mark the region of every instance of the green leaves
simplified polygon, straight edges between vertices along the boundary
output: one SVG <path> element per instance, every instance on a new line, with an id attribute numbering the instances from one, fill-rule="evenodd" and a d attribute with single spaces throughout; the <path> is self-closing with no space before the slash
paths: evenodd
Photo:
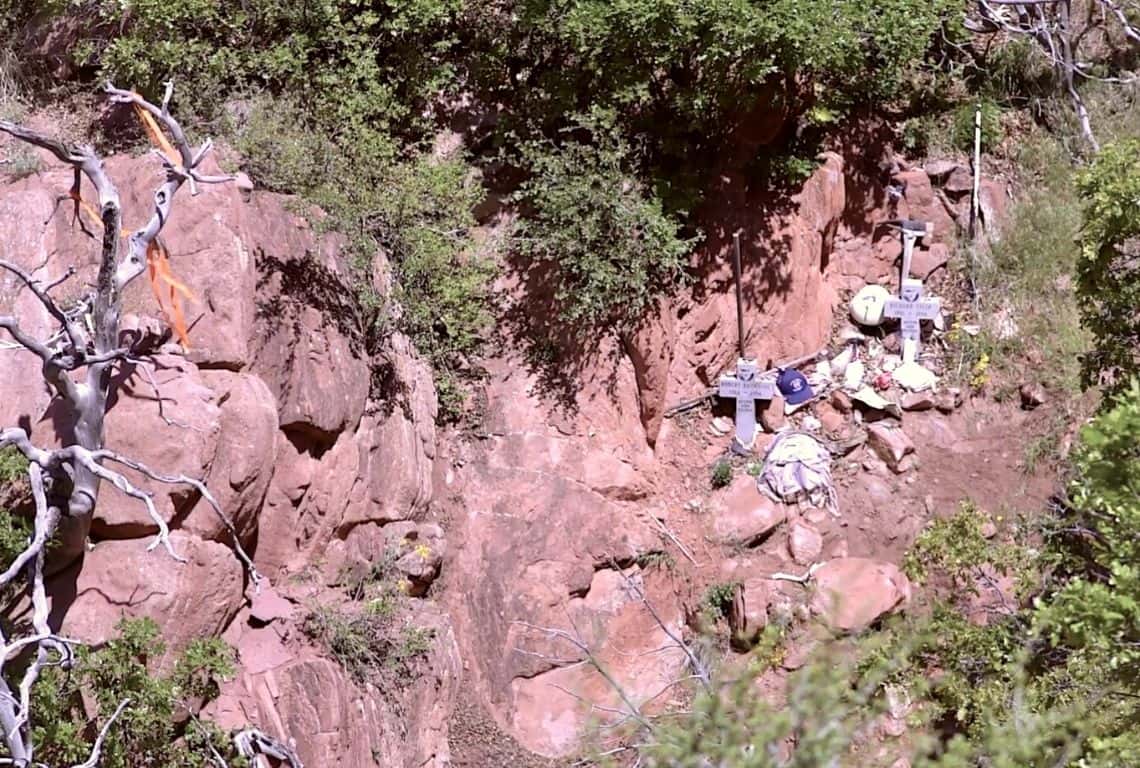
<path id="1" fill-rule="evenodd" d="M 202 768 L 214 765 L 209 746 L 234 759 L 229 741 L 215 728 L 200 723 L 186 728 L 187 707 L 216 694 L 217 682 L 233 674 L 233 651 L 218 639 L 193 640 L 167 673 L 158 674 L 154 664 L 166 652 L 155 623 L 149 619 L 130 619 L 119 623 L 119 635 L 100 650 L 80 649 L 75 667 L 69 671 L 48 667 L 34 691 L 34 739 L 39 760 L 52 765 L 71 765 L 86 759 L 94 732 L 125 698 L 132 701 L 108 733 L 101 768 L 139 768 L 162 765 Z M 241 763 L 230 760 L 235 768 Z"/>
<path id="2" fill-rule="evenodd" d="M 1077 184 L 1084 202 L 1084 225 L 1082 233 L 1077 289 L 1082 306 L 1082 321 L 1094 336 L 1095 348 L 1083 361 L 1083 378 L 1086 386 L 1099 384 L 1111 392 L 1119 392 L 1140 369 L 1140 317 L 1134 309 L 1140 305 L 1140 140 L 1130 140 L 1105 147 L 1087 170 L 1079 174 Z"/>
<path id="3" fill-rule="evenodd" d="M 681 222 L 665 212 L 659 199 L 649 195 L 628 166 L 628 147 L 611 127 L 593 126 L 591 144 L 571 139 L 560 146 L 535 143 L 526 148 L 526 160 L 534 173 L 515 197 L 531 214 L 520 224 L 517 243 L 521 253 L 533 262 L 532 269 L 551 269 L 556 308 L 568 331 L 587 335 L 605 326 L 629 329 L 640 319 L 652 300 L 678 282 L 684 272 L 686 257 L 697 238 L 681 236 Z"/>

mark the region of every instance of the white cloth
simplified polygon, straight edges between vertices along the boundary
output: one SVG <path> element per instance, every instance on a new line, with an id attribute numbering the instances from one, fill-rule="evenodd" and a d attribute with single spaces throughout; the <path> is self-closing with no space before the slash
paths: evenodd
<path id="1" fill-rule="evenodd" d="M 833 514 L 838 515 L 837 496 L 830 473 L 831 454 L 829 450 L 811 435 L 801 432 L 787 432 L 777 436 L 766 454 L 762 470 L 757 479 L 758 489 L 775 500 L 787 503 L 794 503 L 805 499 L 817 506 L 827 507 Z"/>

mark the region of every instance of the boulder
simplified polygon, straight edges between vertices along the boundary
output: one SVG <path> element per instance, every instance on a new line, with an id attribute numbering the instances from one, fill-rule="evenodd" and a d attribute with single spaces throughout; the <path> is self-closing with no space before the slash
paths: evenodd
<path id="1" fill-rule="evenodd" d="M 248 545 L 257 529 L 258 516 L 272 476 L 277 455 L 278 432 L 276 403 L 267 386 L 256 376 L 217 370 L 200 372 L 203 382 L 213 390 L 221 407 L 220 426 L 216 448 L 205 483 L 235 527 L 242 543 Z M 204 538 L 226 541 L 228 537 L 227 530 L 207 503 L 200 500 L 189 512 L 181 527 Z"/>
<path id="2" fill-rule="evenodd" d="M 800 519 L 791 521 L 788 531 L 788 549 L 790 554 L 795 562 L 804 565 L 815 563 L 818 559 L 822 551 L 822 535 L 816 527 Z"/>
<path id="3" fill-rule="evenodd" d="M 898 206 L 899 217 L 928 222 L 933 225 L 933 242 L 950 244 L 956 235 L 955 221 L 935 194 L 929 177 L 922 171 L 905 171 L 895 175 L 892 180 L 903 187 L 903 198 Z"/>
<path id="4" fill-rule="evenodd" d="M 392 385 L 397 391 L 384 409 L 374 402 L 354 433 L 342 432 L 327 450 L 310 430 L 287 431 L 280 443 L 278 465 L 267 492 L 259 525 L 261 533 L 255 558 L 258 567 L 271 576 L 303 569 L 312 557 L 347 537 L 358 526 L 407 520 L 424 511 L 432 498 L 435 439 L 436 397 L 427 365 L 413 357 L 408 342 L 397 335 L 388 353 Z M 337 549 L 337 557 L 343 559 L 344 551 Z"/>
<path id="5" fill-rule="evenodd" d="M 725 544 L 752 546 L 768 535 L 772 530 L 785 521 L 787 513 L 783 504 L 774 501 L 758 490 L 755 478 L 745 474 L 736 478 L 723 495 L 720 503 L 713 513 L 713 526 L 716 539 Z"/>
<path id="6" fill-rule="evenodd" d="M 913 443 L 901 428 L 889 424 L 883 421 L 877 421 L 867 427 L 868 443 L 878 456 L 893 470 L 897 470 L 904 457 L 914 452 L 915 448 Z"/>
<path id="7" fill-rule="evenodd" d="M 122 618 L 147 617 L 157 622 L 168 648 L 161 663 L 169 662 L 194 639 L 218 636 L 241 607 L 243 600 L 243 576 L 241 566 L 228 546 L 173 530 L 170 540 L 175 552 L 187 562 L 177 562 L 161 547 L 151 550 L 151 541 L 144 539 L 121 541 L 110 540 L 97 543 L 86 555 L 74 586 L 75 598 L 66 608 L 61 630 L 63 634 L 93 645 L 102 644 L 116 635 L 116 626 Z M 59 582 L 51 588 L 54 595 L 67 594 L 62 574 Z"/>
<path id="8" fill-rule="evenodd" d="M 769 432 L 776 432 L 782 430 L 786 424 L 785 405 L 784 398 L 777 394 L 767 401 L 759 401 L 760 405 L 759 412 L 759 419 L 763 428 Z"/>
<path id="9" fill-rule="evenodd" d="M 732 643 L 737 649 L 746 650 L 754 645 L 767 625 L 768 620 L 767 609 L 769 597 L 769 581 L 761 577 L 754 576 L 747 579 L 736 589 L 730 611 L 729 620 L 732 630 Z"/>
<path id="10" fill-rule="evenodd" d="M 923 169 L 933 182 L 938 183 L 943 181 L 955 171 L 964 167 L 956 161 L 941 159 L 928 161 L 924 166 Z"/>
<path id="11" fill-rule="evenodd" d="M 372 523 L 354 527 L 343 541 L 335 539 L 325 551 L 323 569 L 326 583 L 332 584 L 344 578 L 346 573 L 355 578 L 363 578 L 377 565 L 384 564 L 408 580 L 405 586 L 407 593 L 416 597 L 422 597 L 439 574 L 446 550 L 446 541 L 443 530 L 437 524 L 401 521 L 382 526 Z"/>
<path id="12" fill-rule="evenodd" d="M 922 391 L 920 392 L 906 392 L 901 396 L 900 405 L 904 411 L 924 411 L 929 410 L 935 407 L 938 401 L 938 397 L 929 391 Z"/>
<path id="13" fill-rule="evenodd" d="M 421 524 L 412 532 L 402 537 L 399 543 L 401 553 L 396 563 L 396 567 L 409 583 L 408 593 L 414 596 L 422 596 L 439 574 L 445 551 L 445 538 L 441 528 L 434 524 Z"/>
<path id="14" fill-rule="evenodd" d="M 648 588 L 635 568 L 624 576 L 611 569 L 598 570 L 584 598 L 571 600 L 567 610 L 580 634 L 624 694 L 644 704 L 649 714 L 661 706 L 651 699 L 685 667 L 688 658 L 650 614 L 625 581 L 629 577 L 642 591 Z M 573 663 L 576 649 L 566 643 L 532 645 L 534 632 L 518 634 L 519 643 L 512 647 L 556 653 L 559 662 L 531 676 L 516 676 L 510 684 L 509 697 L 512 703 L 511 729 L 525 748 L 549 756 L 564 755 L 578 747 L 594 715 L 580 705 L 583 700 L 595 702 L 604 707 L 620 707 L 622 701 L 613 685 L 588 664 Z M 652 595 L 657 613 L 673 635 L 682 632 L 682 617 L 676 605 Z M 565 626 L 566 620 L 561 618 L 555 626 Z"/>
<path id="15" fill-rule="evenodd" d="M 815 406 L 815 413 L 823 429 L 830 434 L 838 434 L 848 422 L 847 417 L 830 403 L 825 401 L 820 403 Z"/>
<path id="16" fill-rule="evenodd" d="M 894 564 L 863 558 L 846 557 L 829 561 L 815 572 L 811 608 L 831 629 L 846 632 L 858 632 L 868 627 L 883 616 L 905 605 L 910 599 L 910 585 L 905 575 Z"/>
<path id="17" fill-rule="evenodd" d="M 1022 384 L 1019 390 L 1020 399 L 1022 408 L 1026 410 L 1032 410 L 1047 402 L 1047 394 L 1044 386 L 1037 382 Z"/>
<path id="18" fill-rule="evenodd" d="M 937 242 L 931 244 L 929 248 L 916 249 L 912 256 L 911 271 L 912 277 L 922 280 L 926 279 L 934 272 L 947 264 L 951 255 L 949 247 L 944 243 Z"/>
<path id="19" fill-rule="evenodd" d="M 266 624 L 279 620 L 291 619 L 293 612 L 293 603 L 284 598 L 270 585 L 262 584 L 259 591 L 252 598 L 250 608 L 250 617 L 258 622 Z"/>
<path id="20" fill-rule="evenodd" d="M 382 523 L 408 519 L 425 509 L 433 496 L 432 468 L 435 457 L 437 399 L 430 367 L 416 356 L 409 341 L 401 335 L 394 335 L 388 355 L 388 362 L 402 391 L 401 401 L 383 411 L 368 414 L 357 431 L 355 442 L 360 456 L 357 471 L 361 493 L 349 498 L 338 527 L 343 531 L 366 522 Z"/>
<path id="21" fill-rule="evenodd" d="M 152 376 L 159 389 L 156 393 L 146 375 L 136 367 L 127 367 L 113 384 L 106 417 L 106 447 L 144 464 L 156 472 L 201 479 L 207 475 L 218 449 L 222 418 L 217 395 L 204 383 L 195 364 L 177 356 L 161 355 L 156 357 Z M 140 500 L 128 496 L 107 484 L 103 484 L 92 521 L 92 533 L 99 538 L 137 538 L 154 534 L 159 529 Z M 134 486 L 153 494 L 154 505 L 159 515 L 168 522 L 181 520 L 198 501 L 196 492 L 188 486 L 157 483 L 132 470 L 122 469 L 123 473 Z M 56 419 L 54 407 L 48 411 L 47 419 Z"/>
<path id="22" fill-rule="evenodd" d="M 281 429 L 309 433 L 316 440 L 329 443 L 342 431 L 353 431 L 363 414 L 371 380 L 369 365 L 361 350 L 351 338 L 338 330 L 334 322 L 315 307 L 286 304 L 285 316 L 275 315 L 264 325 L 265 340 L 256 351 L 253 369 L 265 382 L 277 400 Z M 269 290 L 283 291 L 281 286 L 271 281 Z"/>
<path id="23" fill-rule="evenodd" d="M 828 399 L 831 404 L 840 414 L 850 414 L 853 409 L 853 405 L 850 395 L 841 389 L 834 389 Z"/>
<path id="24" fill-rule="evenodd" d="M 283 572 L 293 573 L 302 569 L 306 563 L 303 534 L 300 525 L 300 507 L 322 464 L 313 455 L 283 433 L 277 441 L 277 463 L 269 485 L 259 517 L 259 531 L 257 547 L 253 554 L 255 565 L 262 574 L 275 581 Z M 330 467 L 326 465 L 320 473 L 323 478 Z"/>
<path id="25" fill-rule="evenodd" d="M 961 165 L 957 165 L 949 174 L 943 186 L 946 191 L 951 194 L 957 196 L 973 192 L 973 174 L 969 167 Z"/>
<path id="26" fill-rule="evenodd" d="M 279 196 L 267 197 L 259 208 L 242 204 L 242 191 L 234 184 L 200 185 L 200 194 L 194 197 L 184 188 L 178 195 L 173 214 L 162 231 L 174 272 L 193 292 L 197 300 L 186 304 L 187 322 L 191 326 L 188 359 L 199 365 L 237 370 L 250 363 L 255 320 L 258 277 L 254 257 L 281 222 L 297 218 L 285 212 Z M 139 220 L 153 208 L 153 195 L 162 178 L 161 167 L 151 159 L 143 162 L 125 155 L 108 159 L 108 170 L 119 186 L 126 221 Z M 124 295 L 124 309 L 141 313 L 159 314 L 146 277 L 134 281 Z M 213 158 L 208 156 L 206 173 L 218 173 Z"/>
<path id="27" fill-rule="evenodd" d="M 1008 195 L 1004 184 L 999 181 L 990 179 L 983 179 L 980 184 L 979 191 L 979 206 L 983 225 L 986 233 L 991 240 L 996 241 L 1000 240 L 1002 227 L 1007 217 Z"/>
<path id="28" fill-rule="evenodd" d="M 936 397 L 935 405 L 938 411 L 945 414 L 951 413 L 963 403 L 963 396 L 961 390 L 957 388 L 953 388 L 939 393 Z"/>

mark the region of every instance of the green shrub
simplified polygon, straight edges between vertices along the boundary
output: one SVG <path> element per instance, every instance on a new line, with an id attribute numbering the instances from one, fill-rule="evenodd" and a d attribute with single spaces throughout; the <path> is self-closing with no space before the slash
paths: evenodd
<path id="1" fill-rule="evenodd" d="M 14 446 L 8 446 L 0 449 L 0 486 L 4 486 L 23 479 L 28 469 L 28 463 L 22 454 Z"/>
<path id="2" fill-rule="evenodd" d="M 921 532 L 908 552 L 904 564 L 904 570 L 909 578 L 923 583 L 932 572 L 948 575 L 958 579 L 968 578 L 982 565 L 989 564 L 1003 571 L 1013 568 L 1017 561 L 1017 552 L 1013 547 L 989 541 L 983 534 L 982 527 L 986 520 L 984 515 L 972 502 L 963 502 L 957 512 L 948 518 L 934 520 Z"/>
<path id="3" fill-rule="evenodd" d="M 681 221 L 666 213 L 661 203 L 646 190 L 627 165 L 629 147 L 609 129 L 594 131 L 594 144 L 570 140 L 561 146 L 530 145 L 526 157 L 533 172 L 516 197 L 529 213 L 520 225 L 517 242 L 520 252 L 533 262 L 532 269 L 551 270 L 556 312 L 570 331 L 587 334 L 601 328 L 629 328 L 637 322 L 656 296 L 671 289 L 683 277 L 687 255 L 697 239 L 680 235 Z"/>
<path id="4" fill-rule="evenodd" d="M 89 32 L 78 53 L 103 74 L 131 84 L 150 96 L 160 95 L 163 81 L 173 80 L 184 85 L 178 94 L 179 104 L 207 117 L 214 116 L 228 94 L 250 87 L 267 88 L 277 94 L 292 93 L 306 104 L 306 108 L 326 126 L 372 124 L 383 129 L 419 123 L 424 102 L 452 75 L 450 63 L 439 56 L 450 46 L 454 32 L 450 22 L 463 4 L 457 0 L 390 0 L 363 4 L 355 0 L 302 0 L 293 4 L 271 0 L 250 0 L 239 4 L 189 0 L 135 0 L 126 14 L 121 0 L 95 0 L 82 10 Z"/>
<path id="5" fill-rule="evenodd" d="M 1014 37 L 1008 40 L 996 42 L 986 60 L 984 90 L 1000 101 L 1019 103 L 1031 98 L 1047 97 L 1054 92 L 1055 86 L 1053 69 L 1037 42 L 1024 37 Z"/>
<path id="6" fill-rule="evenodd" d="M 710 612 L 713 617 L 725 617 L 729 615 L 736 591 L 740 585 L 738 582 L 718 582 L 709 586 L 706 590 L 702 605 L 706 611 Z"/>
<path id="7" fill-rule="evenodd" d="M 351 602 L 340 605 L 324 603 L 311 606 L 302 623 L 302 629 L 309 638 L 318 644 L 359 683 L 377 679 L 395 685 L 403 685 L 414 679 L 416 662 L 430 650 L 434 631 L 407 622 L 409 603 L 406 578 L 395 568 L 398 552 L 391 549 L 366 572 L 358 575 L 344 574 L 337 581 Z"/>
<path id="8" fill-rule="evenodd" d="M 261 92 L 242 104 L 243 118 L 228 121 L 227 131 L 241 155 L 243 168 L 259 186 L 274 191 L 290 193 L 305 193 L 316 188 L 327 179 L 333 169 L 333 157 L 337 148 L 326 134 L 315 127 L 302 107 L 288 98 L 276 98 Z"/>
<path id="9" fill-rule="evenodd" d="M 1140 318 L 1135 311 L 1140 302 L 1140 140 L 1130 139 L 1103 148 L 1090 167 L 1078 176 L 1078 188 L 1083 201 L 1084 224 L 1081 231 L 1077 289 L 1082 321 L 1093 337 L 1093 350 L 1083 359 L 1082 376 L 1085 385 L 1100 385 L 1115 393 L 1127 386 L 1130 378 L 1140 372 Z"/>
<path id="10" fill-rule="evenodd" d="M 108 732 L 100 765 L 104 768 L 139 768 L 161 765 L 201 768 L 216 765 L 209 747 L 235 761 L 231 745 L 217 729 L 194 720 L 191 726 L 185 725 L 188 708 L 217 693 L 217 682 L 233 673 L 232 650 L 216 639 L 192 641 L 167 674 L 154 674 L 153 661 L 165 652 L 156 624 L 148 618 L 120 622 L 118 637 L 99 650 L 79 649 L 75 666 L 69 672 L 58 667 L 47 667 L 33 693 L 33 740 L 37 744 L 36 761 L 52 765 L 70 765 L 86 760 L 95 731 L 110 716 L 122 700 L 129 698 L 131 703 Z M 94 705 L 94 719 L 89 721 L 86 706 Z"/>
<path id="11" fill-rule="evenodd" d="M 720 460 L 714 466 L 711 475 L 710 482 L 711 486 L 715 489 L 724 487 L 730 484 L 733 476 L 733 469 L 731 463 L 725 460 Z"/>
<path id="12" fill-rule="evenodd" d="M 983 99 L 978 102 L 962 104 L 954 111 L 951 132 L 953 146 L 963 152 L 973 153 L 975 142 L 975 125 L 977 106 L 981 105 L 981 133 L 982 151 L 991 153 L 1004 138 L 1001 120 L 1002 109 L 993 100 Z"/>
<path id="13" fill-rule="evenodd" d="M 327 606 L 317 606 L 306 616 L 302 629 L 308 637 L 318 643 L 358 682 L 362 683 L 380 676 L 402 685 L 410 682 L 414 673 L 414 662 L 429 650 L 433 631 L 409 625 L 397 626 L 385 603 L 373 601 L 360 612 Z"/>

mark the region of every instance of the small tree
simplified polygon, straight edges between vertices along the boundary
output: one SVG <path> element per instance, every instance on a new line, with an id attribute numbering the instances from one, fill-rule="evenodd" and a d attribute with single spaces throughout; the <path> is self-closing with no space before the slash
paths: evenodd
<path id="1" fill-rule="evenodd" d="M 191 485 L 232 531 L 234 547 L 255 585 L 260 579 L 218 502 L 200 480 L 182 475 L 165 475 L 105 446 L 105 418 L 115 367 L 126 364 L 144 367 L 153 364 L 146 339 L 123 340 L 120 335 L 123 292 L 149 267 L 161 267 L 158 236 L 172 214 L 175 197 L 185 183 L 195 195 L 199 184 L 227 183 L 232 177 L 204 175 L 199 168 L 212 146 L 210 139 L 194 150 L 168 108 L 173 86 L 168 83 L 161 107 L 108 83 L 104 88 L 112 102 L 134 106 L 161 151 L 156 151 L 164 166 L 166 176 L 155 192 L 153 214 L 143 227 L 123 238 L 121 198 L 99 155 L 89 146 L 70 146 L 21 125 L 0 120 L 0 131 L 47 151 L 75 170 L 71 194 L 78 218 L 83 201 L 79 193 L 84 176 L 95 188 L 101 233 L 90 232 L 99 250 L 97 282 L 73 307 L 63 307 L 52 292 L 75 274 L 72 268 L 60 278 L 46 284 L 12 261 L 0 260 L 0 268 L 13 274 L 39 301 L 58 325 L 47 339 L 34 338 L 12 315 L 0 315 L 0 328 L 19 346 L 40 358 L 42 375 L 52 394 L 65 407 L 75 426 L 73 443 L 54 450 L 33 444 L 26 430 L 18 427 L 0 428 L 0 450 L 15 448 L 26 462 L 26 474 L 35 508 L 33 532 L 0 576 L 0 590 L 26 579 L 32 602 L 31 629 L 11 638 L 0 632 L 0 729 L 8 757 L 1 764 L 37 766 L 32 692 L 46 667 L 71 665 L 75 642 L 60 636 L 49 627 L 44 572 L 47 545 L 69 520 L 71 530 L 86 531 L 104 481 L 143 504 L 159 529 L 153 547 L 160 545 L 180 560 L 170 543 L 168 526 L 156 510 L 151 494 L 134 486 L 118 467 L 130 468 L 159 483 Z M 130 703 L 125 698 L 102 726 L 86 760 L 75 768 L 92 768 L 98 764 L 109 729 Z M 244 731 L 237 743 L 240 752 L 282 750 L 273 739 Z M 18 680 L 4 673 L 4 665 L 19 653 L 31 658 Z"/>

